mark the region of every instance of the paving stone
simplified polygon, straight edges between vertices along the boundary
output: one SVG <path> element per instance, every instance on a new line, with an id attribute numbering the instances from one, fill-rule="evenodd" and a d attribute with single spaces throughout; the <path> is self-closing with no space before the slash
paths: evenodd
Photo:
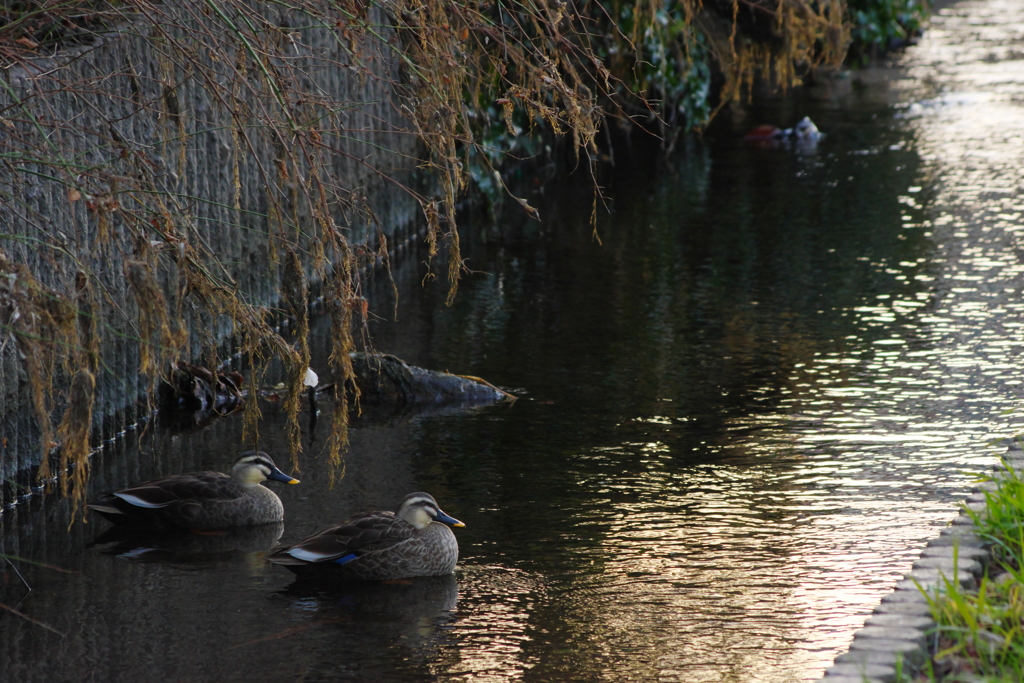
<path id="1" fill-rule="evenodd" d="M 940 536 L 929 540 L 927 546 L 932 547 L 952 546 L 985 548 L 987 545 L 983 539 L 970 531 L 961 527 L 949 527 L 948 530 L 956 529 L 956 533 L 949 533 L 947 529 L 943 529 Z"/>
<path id="2" fill-rule="evenodd" d="M 855 638 L 866 638 L 877 639 L 887 641 L 907 641 L 915 643 L 919 647 L 923 647 L 925 640 L 925 634 L 923 630 L 916 628 L 893 626 L 866 626 L 855 633 Z"/>
<path id="3" fill-rule="evenodd" d="M 822 679 L 822 683 L 887 683 L 890 679 L 886 679 L 874 677 L 868 677 L 857 675 L 849 675 L 841 674 L 839 675 L 827 675 Z"/>
<path id="4" fill-rule="evenodd" d="M 879 652 L 890 652 L 896 654 L 902 654 L 906 658 L 914 657 L 913 653 L 920 649 L 920 645 L 916 641 L 873 638 L 865 638 L 855 634 L 854 640 L 851 643 L 850 647 L 851 651 L 860 650 Z"/>
<path id="5" fill-rule="evenodd" d="M 890 665 L 847 663 L 840 664 L 835 664 L 827 669 L 825 673 L 826 677 L 848 676 L 873 677 L 885 680 L 890 680 L 895 677 L 896 670 L 895 666 Z"/>
<path id="6" fill-rule="evenodd" d="M 946 557 L 952 560 L 954 556 L 958 557 L 960 561 L 969 560 L 979 561 L 983 558 L 987 558 L 989 554 L 988 549 L 981 546 L 965 545 L 956 546 L 952 544 L 946 545 L 928 546 L 922 551 L 921 558 L 932 557 Z"/>
<path id="7" fill-rule="evenodd" d="M 874 614 L 899 614 L 913 616 L 930 616 L 931 614 L 929 606 L 926 600 L 922 596 L 920 601 L 887 601 L 883 600 L 874 610 Z"/>
<path id="8" fill-rule="evenodd" d="M 892 651 L 850 650 L 834 659 L 836 664 L 844 664 L 849 663 L 861 665 L 876 665 L 891 666 L 895 667 L 903 658 L 902 654 Z"/>
<path id="9" fill-rule="evenodd" d="M 934 620 L 929 616 L 895 613 L 885 613 L 881 614 L 874 614 L 867 619 L 864 627 L 871 626 L 900 627 L 921 629 L 926 631 L 935 625 Z"/>
<path id="10" fill-rule="evenodd" d="M 951 524 L 954 526 L 968 526 L 973 527 L 974 521 L 971 517 L 965 514 L 960 514 L 952 520 Z"/>
<path id="11" fill-rule="evenodd" d="M 914 570 L 927 568 L 941 570 L 951 577 L 955 569 L 968 572 L 972 574 L 980 574 L 982 567 L 980 563 L 975 559 L 959 556 L 954 559 L 952 551 L 952 547 L 950 547 L 950 553 L 946 555 L 923 556 L 913 563 Z"/>
<path id="12" fill-rule="evenodd" d="M 915 585 L 928 590 L 932 588 L 944 586 L 946 581 L 955 581 L 959 585 L 969 589 L 973 588 L 978 584 L 975 575 L 968 571 L 960 569 L 954 574 L 952 569 L 946 571 L 935 568 L 921 568 L 913 570 L 905 576 L 904 582 L 899 582 L 899 587 L 910 591 Z M 909 581 L 909 585 L 903 583 Z"/>
<path id="13" fill-rule="evenodd" d="M 851 652 L 860 651 L 887 653 L 891 654 L 894 658 L 902 657 L 904 669 L 912 669 L 918 667 L 927 659 L 927 655 L 923 647 L 919 645 L 914 641 L 892 640 L 869 638 L 859 638 L 855 636 L 850 646 Z"/>
<path id="14" fill-rule="evenodd" d="M 923 591 L 932 596 L 946 587 L 948 583 L 952 582 L 966 589 L 976 588 L 977 582 L 975 575 L 968 572 L 960 572 L 955 581 L 953 571 L 943 572 L 936 572 L 932 570 L 915 570 L 896 583 L 894 590 Z"/>
<path id="15" fill-rule="evenodd" d="M 951 566 L 948 570 L 936 567 L 921 567 L 912 569 L 906 576 L 906 578 L 916 578 L 920 580 L 928 580 L 936 578 L 941 575 L 951 579 L 955 578 L 961 582 L 974 581 L 974 575 L 970 572 L 964 569 L 957 569 L 955 576 Z"/>
<path id="16" fill-rule="evenodd" d="M 978 538 L 972 525 L 954 525 L 940 529 L 940 536 L 972 538 Z"/>
<path id="17" fill-rule="evenodd" d="M 894 587 L 895 590 L 916 591 L 924 591 L 931 595 L 935 595 L 939 589 L 945 586 L 945 582 L 936 577 L 917 579 L 905 578 L 897 582 Z"/>
<path id="18" fill-rule="evenodd" d="M 913 589 L 907 590 L 897 590 L 882 597 L 881 604 L 894 603 L 927 604 L 925 597 L 918 591 Z"/>

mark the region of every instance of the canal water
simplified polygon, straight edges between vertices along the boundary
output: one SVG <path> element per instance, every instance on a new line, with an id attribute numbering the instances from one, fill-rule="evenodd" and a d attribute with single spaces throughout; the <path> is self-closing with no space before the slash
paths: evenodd
<path id="1" fill-rule="evenodd" d="M 925 38 L 886 67 L 842 77 L 722 116 L 709 133 L 666 162 L 620 152 L 605 182 L 611 199 L 593 234 L 587 182 L 536 171 L 523 180 L 544 221 L 476 216 L 464 222 L 469 268 L 453 307 L 444 306 L 444 283 L 426 281 L 415 254 L 396 272 L 397 322 L 389 286 L 372 291 L 374 348 L 422 366 L 483 377 L 520 395 L 516 403 L 468 411 L 399 414 L 358 421 L 342 479 L 321 455 L 330 405 L 313 428 L 306 417 L 298 485 L 279 490 L 287 510 L 285 525 L 223 536 L 108 540 L 101 519 L 68 527 L 68 509 L 59 499 L 37 501 L 3 513 L 3 545 L 33 589 L 29 594 L 8 565 L 0 575 L 0 679 L 15 681 L 642 681 L 790 683 L 817 679 L 933 535 L 952 518 L 975 473 L 995 464 L 1001 449 L 993 443 L 1019 426 L 1024 311 L 1024 114 L 1024 56 L 1019 50 L 1024 8 L 1011 0 L 949 4 L 938 11 Z M 457 531 L 463 557 L 454 577 L 379 585 L 304 588 L 263 556 L 274 543 L 292 541 L 368 506 L 391 507 L 413 490 L 426 490 L 467 527 Z M 175 433 L 152 424 L 102 452 L 94 465 L 93 492 L 175 472 L 226 468 L 242 446 L 240 421 L 229 417 L 199 432 Z M 827 135 L 814 150 L 753 149 L 738 142 L 744 129 L 766 121 L 789 125 L 808 114 Z M 259 444 L 288 469 L 283 420 L 268 401 Z M 327 360 L 318 352 L 313 366 L 326 374 Z"/>

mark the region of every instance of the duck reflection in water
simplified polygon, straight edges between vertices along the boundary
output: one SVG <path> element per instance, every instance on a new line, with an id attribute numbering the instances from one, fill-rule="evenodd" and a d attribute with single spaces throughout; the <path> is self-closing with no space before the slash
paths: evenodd
<path id="1" fill-rule="evenodd" d="M 311 631 L 331 640 L 333 652 L 345 652 L 348 665 L 371 669 L 385 661 L 390 669 L 397 660 L 408 665 L 433 661 L 451 637 L 451 628 L 457 618 L 458 584 L 454 573 L 440 576 L 384 581 L 315 582 L 298 578 L 285 589 L 272 594 L 273 599 L 290 599 L 293 617 L 300 623 L 268 638 L 295 634 L 295 630 Z M 338 661 L 332 657 L 318 662 L 308 662 L 310 674 L 336 671 Z M 265 645 L 267 635 L 258 642 Z M 244 647 L 250 643 L 241 643 L 235 647 Z"/>
<path id="2" fill-rule="evenodd" d="M 278 544 L 284 530 L 283 521 L 262 525 L 196 532 L 187 530 L 148 530 L 115 526 L 100 534 L 90 545 L 105 554 L 146 562 L 197 564 L 213 562 L 266 553 Z"/>

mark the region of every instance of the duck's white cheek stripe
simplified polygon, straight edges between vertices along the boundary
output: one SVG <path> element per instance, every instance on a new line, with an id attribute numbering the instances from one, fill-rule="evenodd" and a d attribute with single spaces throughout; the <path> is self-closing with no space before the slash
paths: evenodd
<path id="1" fill-rule="evenodd" d="M 167 506 L 170 503 L 160 503 L 156 504 L 142 499 L 136 496 L 130 494 L 115 492 L 114 495 L 128 503 L 138 507 L 153 509 Z"/>

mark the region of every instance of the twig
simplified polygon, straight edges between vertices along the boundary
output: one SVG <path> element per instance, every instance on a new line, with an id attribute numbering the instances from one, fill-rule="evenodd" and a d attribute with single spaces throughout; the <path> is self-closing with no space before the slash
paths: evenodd
<path id="1" fill-rule="evenodd" d="M 32 623 L 42 627 L 66 639 L 66 634 L 56 629 L 41 621 L 34 619 L 14 608 L 0 602 L 0 608 L 8 611 Z"/>
<path id="2" fill-rule="evenodd" d="M 4 555 L 3 556 L 5 560 L 11 567 L 20 580 L 21 580 L 29 592 L 33 590 L 31 586 L 8 556 Z"/>

